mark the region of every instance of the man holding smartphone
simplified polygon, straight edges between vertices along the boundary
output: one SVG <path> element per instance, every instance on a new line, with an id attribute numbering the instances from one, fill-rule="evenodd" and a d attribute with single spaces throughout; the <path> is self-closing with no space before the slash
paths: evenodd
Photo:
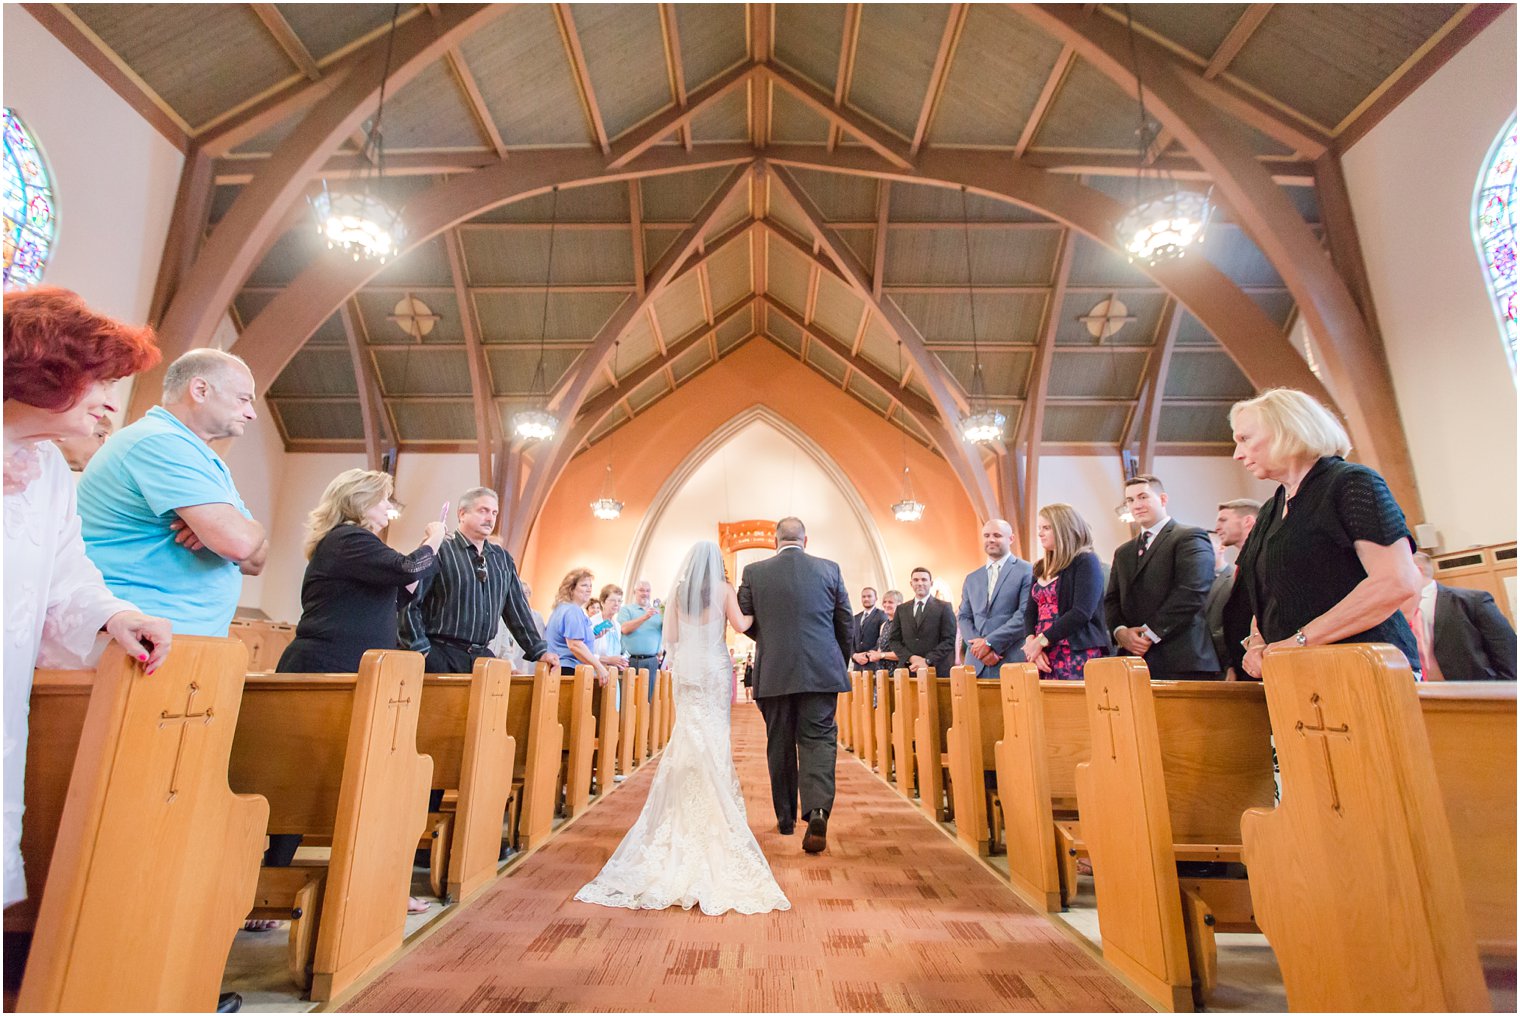
<path id="1" fill-rule="evenodd" d="M 652 600 L 652 585 L 648 579 L 640 579 L 634 585 L 632 601 L 621 608 L 617 615 L 623 638 L 623 650 L 629 657 L 631 668 L 646 669 L 650 672 L 649 697 L 652 702 L 655 682 L 653 678 L 658 670 L 663 628 L 663 613 L 660 605 Z"/>

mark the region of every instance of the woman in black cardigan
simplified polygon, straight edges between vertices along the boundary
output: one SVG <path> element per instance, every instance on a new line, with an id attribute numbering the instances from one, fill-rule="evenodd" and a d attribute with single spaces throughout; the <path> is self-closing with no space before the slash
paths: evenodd
<path id="1" fill-rule="evenodd" d="M 1110 644 L 1103 613 L 1103 582 L 1102 565 L 1093 549 L 1090 528 L 1069 504 L 1055 503 L 1040 509 L 1036 534 L 1043 549 L 1043 556 L 1034 566 L 1034 584 L 1025 608 L 1026 630 L 1032 632 L 1023 645 L 1024 657 L 1052 680 L 1082 680 L 1086 661 L 1108 655 Z"/>

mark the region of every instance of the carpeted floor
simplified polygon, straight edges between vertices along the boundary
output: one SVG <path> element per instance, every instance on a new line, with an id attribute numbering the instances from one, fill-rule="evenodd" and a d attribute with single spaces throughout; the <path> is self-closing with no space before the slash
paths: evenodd
<path id="1" fill-rule="evenodd" d="M 1022 904 L 998 878 L 965 853 L 848 753 L 839 755 L 837 797 L 825 855 L 804 855 L 799 834 L 783 838 L 776 830 L 769 804 L 762 720 L 753 704 L 739 704 L 734 712 L 734 743 L 751 825 L 794 909 L 769 915 L 706 917 L 698 911 L 617 911 L 572 901 L 575 890 L 592 878 L 618 844 L 644 801 L 656 765 L 645 767 L 346 1003 L 354 1011 L 1148 1011 L 1148 1007 L 1045 919 Z"/>

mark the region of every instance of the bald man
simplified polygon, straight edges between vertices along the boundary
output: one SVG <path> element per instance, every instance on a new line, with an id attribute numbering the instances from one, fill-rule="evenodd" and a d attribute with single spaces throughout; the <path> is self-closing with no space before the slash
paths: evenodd
<path id="1" fill-rule="evenodd" d="M 969 574 L 964 580 L 958 617 L 959 632 L 966 645 L 966 664 L 976 666 L 978 678 L 995 679 L 999 677 L 998 667 L 1005 662 L 1024 662 L 1022 647 L 1028 633 L 1025 628 L 1025 607 L 1033 588 L 1032 565 L 1011 553 L 1012 527 L 1003 519 L 991 519 L 983 525 L 981 538 L 987 564 Z"/>

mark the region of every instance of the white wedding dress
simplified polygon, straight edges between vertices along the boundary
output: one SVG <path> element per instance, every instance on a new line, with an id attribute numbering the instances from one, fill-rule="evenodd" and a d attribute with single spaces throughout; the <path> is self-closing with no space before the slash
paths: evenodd
<path id="1" fill-rule="evenodd" d="M 725 614 L 716 602 L 696 617 L 677 615 L 672 627 L 670 613 L 681 611 L 674 596 L 667 617 L 667 641 L 673 627 L 680 635 L 666 662 L 673 674 L 676 717 L 643 810 L 602 871 L 576 894 L 576 900 L 612 907 L 656 910 L 678 905 L 687 910 L 697 905 L 704 914 L 717 915 L 733 910 L 747 915 L 791 908 L 747 823 L 746 810 L 731 752 L 730 725 L 733 673 L 724 640 Z"/>

